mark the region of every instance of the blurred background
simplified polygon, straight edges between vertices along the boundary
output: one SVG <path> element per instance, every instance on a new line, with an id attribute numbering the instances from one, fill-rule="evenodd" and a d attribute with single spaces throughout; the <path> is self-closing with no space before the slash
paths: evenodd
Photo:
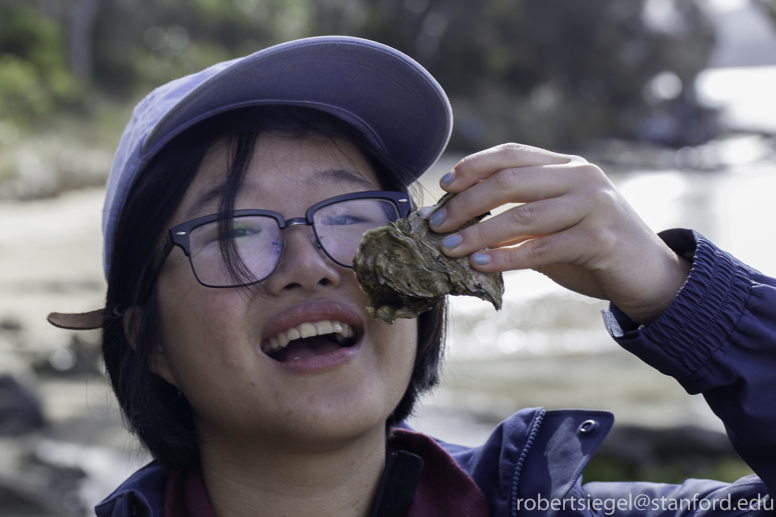
<path id="1" fill-rule="evenodd" d="M 117 141 L 135 103 L 155 86 L 220 61 L 291 39 L 322 34 L 346 34 L 374 39 L 400 49 L 426 66 L 448 92 L 454 108 L 455 126 L 448 154 L 421 180 L 427 204 L 438 197 L 437 179 L 465 154 L 510 140 L 582 155 L 601 166 L 652 228 L 693 227 L 762 272 L 776 275 L 774 234 L 776 177 L 776 0 L 761 0 L 351 0 L 0 0 L 0 516 L 91 516 L 93 506 L 149 458 L 122 428 L 120 415 L 101 370 L 98 333 L 73 333 L 48 326 L 44 317 L 51 311 L 86 311 L 102 306 L 105 290 L 102 274 L 100 221 L 105 182 Z M 699 396 L 687 396 L 676 382 L 651 370 L 615 346 L 603 328 L 600 311 L 607 304 L 562 291 L 534 271 L 506 274 L 505 309 L 498 313 L 477 300 L 453 299 L 443 385 L 422 404 L 410 424 L 444 440 L 480 444 L 497 422 L 524 406 L 583 407 L 615 411 L 618 424 L 585 474 L 585 479 L 676 481 L 692 476 L 732 480 L 749 472 L 728 445 L 722 426 Z"/>

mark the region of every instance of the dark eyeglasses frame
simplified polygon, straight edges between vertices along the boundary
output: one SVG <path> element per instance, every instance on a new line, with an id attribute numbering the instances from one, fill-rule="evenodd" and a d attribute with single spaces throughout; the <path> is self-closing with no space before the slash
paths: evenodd
<path id="1" fill-rule="evenodd" d="M 365 191 L 341 195 L 326 199 L 313 205 L 306 210 L 305 217 L 296 217 L 286 220 L 282 214 L 273 211 L 257 209 L 236 210 L 231 212 L 214 214 L 193 219 L 170 228 L 166 237 L 154 255 L 152 263 L 153 279 L 172 250 L 174 246 L 180 247 L 189 260 L 192 271 L 200 284 L 209 288 L 226 288 L 245 287 L 262 281 L 272 275 L 280 262 L 280 258 L 271 272 L 263 278 L 242 284 L 226 286 L 219 286 L 207 284 L 201 281 L 191 260 L 190 233 L 199 226 L 213 222 L 225 217 L 260 216 L 270 217 L 275 219 L 281 231 L 289 227 L 299 225 L 312 226 L 316 244 L 331 260 L 343 267 L 352 268 L 352 265 L 344 264 L 333 258 L 320 242 L 313 220 L 314 214 L 320 209 L 333 204 L 356 199 L 379 199 L 391 201 L 397 209 L 400 218 L 406 218 L 412 207 L 411 199 L 408 193 L 389 191 Z M 285 239 L 282 246 L 281 259 L 285 248 Z"/>

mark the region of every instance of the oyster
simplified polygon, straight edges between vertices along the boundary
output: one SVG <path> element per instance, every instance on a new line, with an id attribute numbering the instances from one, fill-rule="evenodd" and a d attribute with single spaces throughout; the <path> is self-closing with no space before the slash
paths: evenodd
<path id="1" fill-rule="evenodd" d="M 480 272 L 471 267 L 468 256 L 457 258 L 445 256 L 440 249 L 440 243 L 449 233 L 442 234 L 431 231 L 426 220 L 453 196 L 447 193 L 430 212 L 420 215 L 416 212 L 410 213 L 406 219 L 399 219 L 386 226 L 367 231 L 363 237 L 352 264 L 361 289 L 372 301 L 367 310 L 372 317 L 391 323 L 397 318 L 413 318 L 432 308 L 447 294 L 476 296 L 493 304 L 497 310 L 501 308 L 504 286 L 501 274 Z M 484 215 L 469 220 L 461 228 L 472 225 L 482 219 Z"/>

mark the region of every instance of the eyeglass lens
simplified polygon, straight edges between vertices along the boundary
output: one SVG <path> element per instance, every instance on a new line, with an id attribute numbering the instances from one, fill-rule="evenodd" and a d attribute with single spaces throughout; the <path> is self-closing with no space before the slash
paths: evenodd
<path id="1" fill-rule="evenodd" d="M 385 225 L 397 219 L 398 215 L 397 209 L 391 202 L 383 200 L 366 198 L 346 201 L 326 206 L 316 211 L 313 217 L 314 228 L 319 242 L 327 254 L 335 261 L 344 266 L 352 266 L 352 261 L 362 237 L 366 231 Z"/>
<path id="2" fill-rule="evenodd" d="M 218 221 L 204 224 L 193 229 L 190 234 L 191 264 L 200 282 L 209 286 L 227 287 L 245 285 L 263 280 L 272 274 L 280 259 L 283 249 L 283 239 L 277 222 L 273 217 L 255 215 L 235 217 L 225 223 L 220 231 Z M 399 217 L 398 211 L 392 202 L 383 199 L 365 198 L 344 201 L 324 206 L 313 214 L 313 225 L 317 240 L 330 258 L 341 265 L 350 267 L 362 236 L 368 230 L 386 225 Z"/>

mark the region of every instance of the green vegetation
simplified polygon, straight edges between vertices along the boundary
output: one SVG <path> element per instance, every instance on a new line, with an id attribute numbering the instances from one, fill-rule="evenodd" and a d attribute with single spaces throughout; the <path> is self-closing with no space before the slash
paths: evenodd
<path id="1" fill-rule="evenodd" d="M 716 134 L 715 115 L 698 104 L 692 86 L 695 76 L 704 68 L 714 41 L 713 28 L 696 0 L 655 1 L 579 0 L 385 0 L 44 0 L 0 0 L 0 152 L 11 152 L 32 135 L 54 131 L 58 119 L 84 119 L 93 124 L 112 117 L 101 112 L 122 112 L 154 87 L 223 60 L 247 54 L 288 39 L 325 34 L 345 34 L 370 38 L 398 48 L 425 65 L 449 93 L 456 117 L 451 150 L 462 152 L 474 151 L 509 140 L 573 152 L 582 143 L 601 138 L 635 139 L 680 147 L 701 143 Z M 97 142 L 84 141 L 88 147 L 116 141 L 121 124 L 93 131 Z M 0 163 L 0 197 L 3 177 L 18 175 Z M 17 158 L 5 156 L 0 162 L 13 163 Z"/>
<path id="2" fill-rule="evenodd" d="M 677 458 L 673 461 L 667 461 L 659 463 L 647 463 L 635 464 L 617 456 L 609 455 L 594 455 L 584 472 L 584 482 L 601 481 L 656 481 L 666 483 L 680 484 L 689 478 L 702 479 L 712 479 L 727 482 L 733 482 L 742 477 L 754 474 L 744 461 L 737 457 L 717 457 L 709 456 L 702 462 L 693 462 L 681 457 Z"/>
<path id="3" fill-rule="evenodd" d="M 25 126 L 30 122 L 39 120 L 76 101 L 82 93 L 79 84 L 70 72 L 65 49 L 63 27 L 56 21 L 39 13 L 35 7 L 24 3 L 13 4 L 0 4 L 0 120 L 11 121 L 18 125 Z"/>
<path id="4" fill-rule="evenodd" d="M 591 460 L 584 473 L 585 481 L 656 481 L 681 484 L 685 479 L 715 479 L 730 482 L 754 473 L 739 457 L 724 434 L 695 427 L 680 427 L 665 429 L 652 429 L 640 427 L 615 426 L 599 450 Z"/>
<path id="5" fill-rule="evenodd" d="M 0 90 L 3 100 L 0 117 L 25 125 L 38 122 L 57 110 L 77 108 L 88 114 L 94 111 L 94 97 L 128 103 L 155 86 L 230 57 L 236 57 L 288 39 L 323 34 L 347 34 L 375 39 L 404 51 L 430 69 L 450 95 L 456 109 L 457 126 L 452 145 L 456 150 L 469 151 L 513 139 L 538 145 L 567 148 L 591 138 L 607 136 L 659 140 L 682 145 L 707 138 L 702 125 L 704 115 L 695 102 L 691 85 L 696 74 L 704 67 L 713 41 L 712 27 L 694 0 L 676 0 L 658 9 L 648 0 L 621 2 L 614 0 L 519 0 L 383 0 L 377 3 L 364 0 L 78 0 L 32 3 L 21 0 L 0 0 Z"/>

